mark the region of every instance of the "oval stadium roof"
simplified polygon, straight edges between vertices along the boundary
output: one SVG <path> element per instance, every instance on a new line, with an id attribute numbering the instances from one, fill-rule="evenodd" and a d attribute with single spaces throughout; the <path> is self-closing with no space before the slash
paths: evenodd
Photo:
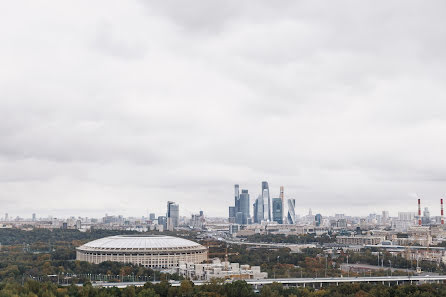
<path id="1" fill-rule="evenodd" d="M 87 243 L 77 249 L 86 249 L 90 250 L 95 249 L 103 250 L 112 249 L 137 249 L 141 250 L 160 249 L 173 249 L 196 248 L 204 247 L 197 243 L 186 239 L 170 236 L 148 235 L 144 236 L 132 235 L 120 235 L 116 236 L 111 236 L 95 240 Z"/>

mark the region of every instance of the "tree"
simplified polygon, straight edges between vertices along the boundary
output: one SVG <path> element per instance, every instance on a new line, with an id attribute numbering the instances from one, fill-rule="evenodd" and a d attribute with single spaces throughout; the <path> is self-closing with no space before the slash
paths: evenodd
<path id="1" fill-rule="evenodd" d="M 133 286 L 128 286 L 124 288 L 122 292 L 122 297 L 134 297 L 136 296 L 135 287 Z"/>
<path id="2" fill-rule="evenodd" d="M 142 289 L 138 294 L 137 297 L 158 297 L 161 296 L 157 294 L 153 288 Z"/>
<path id="3" fill-rule="evenodd" d="M 227 297 L 248 297 L 255 296 L 253 291 L 251 287 L 244 281 L 236 281 L 231 283 L 225 284 L 224 290 L 226 294 Z"/>
<path id="4" fill-rule="evenodd" d="M 193 296 L 193 284 L 191 281 L 187 280 L 183 280 L 182 282 L 181 280 L 180 288 L 179 290 L 180 296 Z"/>

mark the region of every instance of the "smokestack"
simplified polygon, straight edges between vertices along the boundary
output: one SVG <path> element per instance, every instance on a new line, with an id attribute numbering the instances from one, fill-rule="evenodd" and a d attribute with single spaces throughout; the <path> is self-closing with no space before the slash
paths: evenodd
<path id="1" fill-rule="evenodd" d="M 441 199 L 441 225 L 444 225 L 444 217 L 443 204 L 443 200 L 441 197 L 440 201 Z"/>
<path id="2" fill-rule="evenodd" d="M 421 214 L 421 205 L 420 200 L 422 199 L 418 199 L 418 225 L 420 226 L 422 225 Z"/>

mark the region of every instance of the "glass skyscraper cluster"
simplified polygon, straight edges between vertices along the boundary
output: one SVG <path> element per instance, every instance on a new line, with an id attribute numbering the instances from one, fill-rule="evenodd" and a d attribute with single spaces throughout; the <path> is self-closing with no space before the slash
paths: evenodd
<path id="1" fill-rule="evenodd" d="M 280 224 L 295 224 L 295 199 L 284 199 L 283 191 L 283 187 L 280 188 L 280 198 L 271 198 L 268 182 L 263 181 L 261 185 L 261 194 L 258 196 L 253 205 L 253 213 L 252 222 L 258 224 L 264 222 L 276 222 Z M 229 220 L 231 223 L 242 224 L 249 224 L 251 221 L 249 210 L 250 207 L 248 190 L 244 190 L 240 193 L 239 185 L 234 185 L 234 199 L 235 201 L 234 206 L 229 206 Z"/>
<path id="2" fill-rule="evenodd" d="M 230 207 L 229 208 L 229 220 L 234 223 L 241 224 L 245 225 L 251 222 L 250 213 L 250 198 L 248 190 L 243 189 L 241 193 L 237 183 L 234 187 L 234 199 L 235 205 Z"/>

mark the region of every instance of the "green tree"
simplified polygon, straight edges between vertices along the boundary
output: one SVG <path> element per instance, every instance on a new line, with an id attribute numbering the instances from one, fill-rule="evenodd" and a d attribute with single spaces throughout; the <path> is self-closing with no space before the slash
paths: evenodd
<path id="1" fill-rule="evenodd" d="M 161 296 L 157 294 L 153 288 L 146 288 L 142 290 L 137 294 L 137 297 L 157 297 Z"/>
<path id="2" fill-rule="evenodd" d="M 186 297 L 193 296 L 194 289 L 193 288 L 193 284 L 191 281 L 187 280 L 183 280 L 182 282 L 181 280 L 180 288 L 179 290 L 180 296 L 184 296 Z"/>

